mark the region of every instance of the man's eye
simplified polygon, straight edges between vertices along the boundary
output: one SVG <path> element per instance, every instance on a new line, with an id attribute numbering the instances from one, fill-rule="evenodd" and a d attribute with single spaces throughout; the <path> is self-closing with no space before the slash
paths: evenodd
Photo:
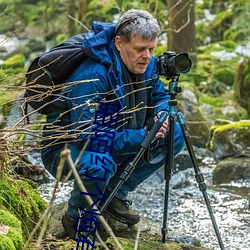
<path id="1" fill-rule="evenodd" d="M 139 48 L 135 50 L 138 52 L 143 52 L 145 50 L 141 48 Z"/>

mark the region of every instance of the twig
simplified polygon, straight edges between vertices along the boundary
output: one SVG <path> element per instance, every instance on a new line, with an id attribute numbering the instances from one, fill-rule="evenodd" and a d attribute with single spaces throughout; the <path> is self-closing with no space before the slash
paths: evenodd
<path id="1" fill-rule="evenodd" d="M 61 157 L 67 159 L 70 167 L 71 167 L 75 181 L 76 181 L 81 192 L 88 193 L 76 169 L 73 161 L 71 157 L 71 154 L 69 149 L 64 149 L 61 153 Z M 100 215 L 99 220 L 104 227 L 107 232 L 113 239 L 115 244 L 118 248 L 120 250 L 124 250 L 122 246 L 120 244 L 118 240 L 114 234 L 111 228 L 106 221 L 102 215 Z M 90 206 L 93 204 L 93 201 L 91 197 L 86 195 L 84 195 L 85 198 L 87 202 Z M 100 213 L 95 204 L 93 207 L 93 209 L 99 213 Z"/>
<path id="2" fill-rule="evenodd" d="M 97 238 L 101 244 L 106 250 L 110 250 L 106 244 L 102 239 L 99 233 L 98 232 L 97 230 L 96 233 Z"/>
<path id="3" fill-rule="evenodd" d="M 140 220 L 137 233 L 135 241 L 134 250 L 137 250 L 138 248 L 139 242 L 139 238 L 141 230 L 141 226 L 142 224 L 141 220 Z"/>
<path id="4" fill-rule="evenodd" d="M 30 242 L 38 229 L 42 223 L 43 222 L 44 222 L 42 226 L 41 231 L 38 238 L 37 243 L 37 247 L 40 247 L 42 242 L 43 237 L 45 233 L 49 219 L 51 215 L 51 212 L 54 200 L 55 200 L 55 196 L 57 188 L 58 188 L 59 182 L 62 172 L 63 167 L 65 162 L 65 158 L 61 157 L 60 160 L 57 170 L 56 182 L 53 190 L 52 197 L 50 200 L 50 202 L 46 210 L 40 219 L 31 233 L 24 247 L 23 246 L 23 250 L 27 249 L 27 246 L 28 248 Z"/>
<path id="5" fill-rule="evenodd" d="M 72 16 L 68 14 L 68 17 L 73 20 L 77 23 L 81 25 L 79 26 L 81 26 L 85 29 L 87 30 L 85 31 L 89 31 L 89 28 L 87 27 L 81 22 Z"/>

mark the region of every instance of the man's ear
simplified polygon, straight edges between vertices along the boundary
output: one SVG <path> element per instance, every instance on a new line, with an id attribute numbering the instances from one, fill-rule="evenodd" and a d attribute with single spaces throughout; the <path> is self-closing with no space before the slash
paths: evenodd
<path id="1" fill-rule="evenodd" d="M 120 51 L 121 44 L 122 42 L 120 36 L 116 36 L 115 39 L 115 45 L 117 50 Z"/>

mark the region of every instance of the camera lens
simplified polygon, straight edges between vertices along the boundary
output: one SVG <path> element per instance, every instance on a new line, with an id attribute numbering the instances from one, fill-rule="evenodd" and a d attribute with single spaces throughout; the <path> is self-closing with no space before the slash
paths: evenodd
<path id="1" fill-rule="evenodd" d="M 190 70 L 191 65 L 191 61 L 187 54 L 185 53 L 181 53 L 183 54 L 179 54 L 174 58 L 175 62 L 174 63 L 176 71 L 180 73 L 185 73 Z"/>

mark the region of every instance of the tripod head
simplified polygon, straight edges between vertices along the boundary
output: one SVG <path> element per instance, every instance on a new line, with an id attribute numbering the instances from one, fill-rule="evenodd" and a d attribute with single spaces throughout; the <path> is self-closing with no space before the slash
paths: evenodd
<path id="1" fill-rule="evenodd" d="M 169 83 L 169 88 L 170 100 L 176 99 L 175 98 L 175 96 L 182 91 L 182 89 L 179 85 L 178 87 L 179 76 L 175 77 L 177 78 L 172 78 L 170 82 Z"/>

